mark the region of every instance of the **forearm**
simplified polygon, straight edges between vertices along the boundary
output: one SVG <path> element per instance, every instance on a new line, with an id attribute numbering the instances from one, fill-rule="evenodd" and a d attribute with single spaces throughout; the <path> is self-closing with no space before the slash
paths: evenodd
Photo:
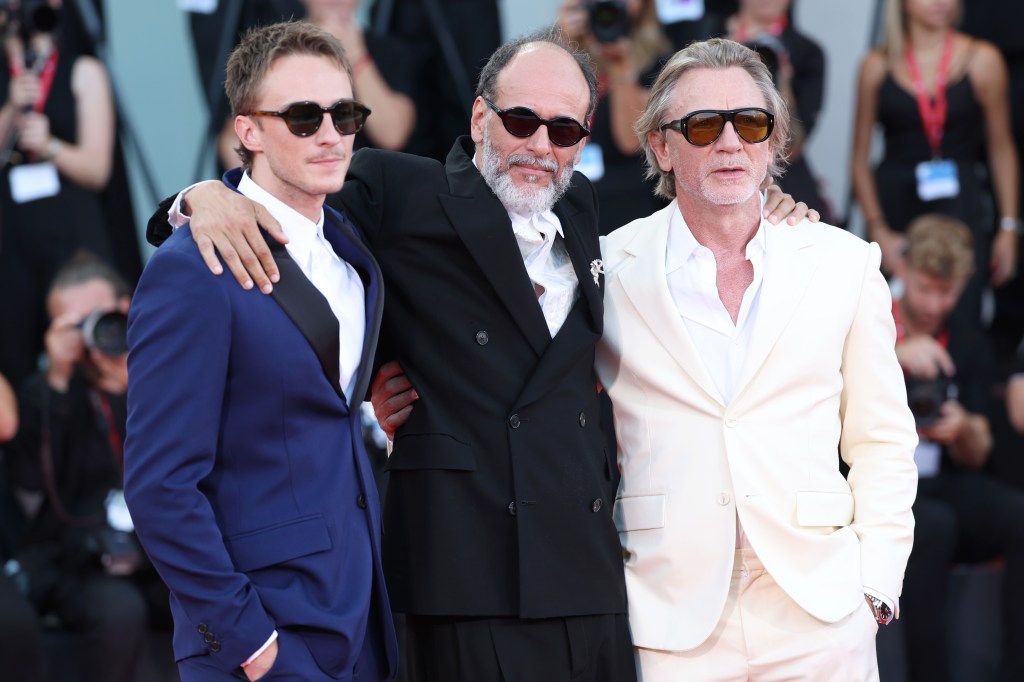
<path id="1" fill-rule="evenodd" d="M 79 186 L 94 191 L 102 191 L 108 183 L 112 166 L 112 149 L 101 149 L 89 146 L 75 145 L 52 136 L 45 157 L 53 162 L 62 176 Z"/>
<path id="2" fill-rule="evenodd" d="M 999 212 L 998 217 L 1006 217 L 1019 218 L 1019 160 L 1012 139 L 1008 139 L 1002 142 L 996 141 L 989 144 L 988 156 L 993 187 Z"/>
<path id="3" fill-rule="evenodd" d="M 358 69 L 355 81 L 356 90 L 365 102 L 373 102 L 372 115 L 366 120 L 366 134 L 376 146 L 383 149 L 398 150 L 404 148 L 415 126 L 416 112 L 412 101 L 409 97 L 390 88 L 373 61 L 367 55 L 364 62 L 357 64 Z"/>
<path id="4" fill-rule="evenodd" d="M 13 438 L 18 429 L 18 410 L 17 401 L 14 392 L 9 383 L 1 373 L 0 375 L 0 443 L 6 442 Z"/>

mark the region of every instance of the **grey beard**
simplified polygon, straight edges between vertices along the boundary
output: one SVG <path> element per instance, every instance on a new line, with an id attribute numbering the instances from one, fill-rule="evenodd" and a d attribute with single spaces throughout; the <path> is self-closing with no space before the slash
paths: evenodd
<path id="1" fill-rule="evenodd" d="M 557 171 L 559 166 L 553 161 L 540 159 L 522 154 L 509 156 L 503 169 L 499 153 L 491 144 L 488 127 L 484 126 L 482 175 L 485 181 L 499 199 L 507 211 L 526 216 L 551 210 L 554 205 L 566 192 L 570 184 L 574 165 L 570 163 L 557 174 L 549 185 L 525 188 L 516 185 L 508 172 L 513 164 L 520 163 L 527 163 L 545 168 L 552 171 Z"/>

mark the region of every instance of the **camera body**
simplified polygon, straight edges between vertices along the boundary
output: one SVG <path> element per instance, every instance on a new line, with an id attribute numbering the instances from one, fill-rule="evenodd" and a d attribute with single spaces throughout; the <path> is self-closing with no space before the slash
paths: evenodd
<path id="1" fill-rule="evenodd" d="M 612 43 L 628 35 L 631 26 L 624 0 L 595 0 L 588 9 L 588 14 L 590 30 L 595 39 L 602 43 Z"/>
<path id="2" fill-rule="evenodd" d="M 128 351 L 127 335 L 128 317 L 120 311 L 106 311 L 96 310 L 89 314 L 78 326 L 82 334 L 83 340 L 87 348 L 97 351 L 111 357 L 122 355 Z"/>
<path id="3" fill-rule="evenodd" d="M 787 49 L 779 38 L 769 33 L 761 33 L 743 44 L 756 52 L 768 69 L 775 83 L 778 84 L 779 67 L 781 56 L 787 53 Z"/>
<path id="4" fill-rule="evenodd" d="M 941 407 L 947 400 L 955 400 L 957 395 L 957 388 L 951 379 L 940 375 L 934 379 L 918 379 L 910 376 L 906 376 L 906 384 L 908 403 L 918 428 L 928 428 L 937 422 L 941 415 Z"/>

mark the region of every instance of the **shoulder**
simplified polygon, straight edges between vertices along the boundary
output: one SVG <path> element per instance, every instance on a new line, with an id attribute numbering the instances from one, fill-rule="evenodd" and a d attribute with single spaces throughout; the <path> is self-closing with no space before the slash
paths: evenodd
<path id="1" fill-rule="evenodd" d="M 889 68 L 887 57 L 882 51 L 876 48 L 869 51 L 862 59 L 860 65 L 860 77 L 862 84 L 877 86 L 881 84 L 888 72 Z"/>
<path id="2" fill-rule="evenodd" d="M 627 246 L 635 241 L 641 242 L 653 235 L 656 231 L 668 225 L 675 209 L 675 203 L 673 202 L 667 206 L 646 217 L 640 218 L 614 230 L 606 236 L 601 238 L 602 252 L 607 262 L 614 262 L 622 257 Z"/>
<path id="3" fill-rule="evenodd" d="M 432 174 L 443 172 L 443 166 L 437 160 L 401 152 L 371 148 L 364 148 L 357 151 L 353 156 L 348 172 L 349 176 L 360 177 L 367 174 L 387 173 L 390 177 L 396 175 L 400 176 L 425 173 Z"/>
<path id="4" fill-rule="evenodd" d="M 90 56 L 79 56 L 74 61 L 71 72 L 71 78 L 72 88 L 75 94 L 91 94 L 99 92 L 98 88 L 106 88 L 108 81 L 106 69 L 100 61 Z"/>
<path id="5" fill-rule="evenodd" d="M 985 85 L 1005 78 L 1006 64 L 1000 51 L 989 41 L 964 36 L 963 40 L 967 43 L 965 48 L 968 60 L 966 67 L 972 81 L 977 85 Z"/>

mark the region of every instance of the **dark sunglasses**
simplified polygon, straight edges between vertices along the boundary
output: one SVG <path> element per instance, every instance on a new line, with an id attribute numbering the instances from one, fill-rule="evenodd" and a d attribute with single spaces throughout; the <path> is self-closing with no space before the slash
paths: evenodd
<path id="1" fill-rule="evenodd" d="M 569 117 L 560 117 L 552 119 L 543 119 L 531 109 L 520 106 L 504 109 L 500 109 L 492 102 L 484 97 L 485 102 L 500 118 L 506 131 L 516 137 L 527 138 L 533 135 L 542 124 L 547 128 L 548 137 L 552 144 L 562 147 L 571 147 L 590 134 L 590 130 L 575 120 Z"/>
<path id="2" fill-rule="evenodd" d="M 253 111 L 248 116 L 273 116 L 283 119 L 290 132 L 297 136 L 304 137 L 313 135 L 318 131 L 323 120 L 323 114 L 330 114 L 335 129 L 342 135 L 353 135 L 361 130 L 371 110 L 358 101 L 345 99 L 337 102 L 329 107 L 323 107 L 314 102 L 299 102 L 291 104 L 281 111 Z"/>
<path id="3" fill-rule="evenodd" d="M 680 119 L 663 124 L 660 130 L 671 129 L 681 132 L 688 143 L 695 146 L 708 146 L 719 138 L 727 122 L 732 122 L 737 135 L 745 142 L 754 144 L 766 141 L 774 129 L 774 115 L 762 108 L 745 108 L 732 110 L 699 110 L 688 114 Z"/>

